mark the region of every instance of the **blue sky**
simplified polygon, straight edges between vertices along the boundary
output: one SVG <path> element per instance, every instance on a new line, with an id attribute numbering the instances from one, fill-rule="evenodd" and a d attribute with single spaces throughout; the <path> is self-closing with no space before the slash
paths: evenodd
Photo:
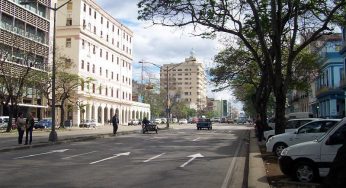
<path id="1" fill-rule="evenodd" d="M 199 37 L 192 36 L 193 30 L 190 28 L 184 28 L 182 29 L 157 26 L 153 26 L 149 23 L 142 22 L 137 20 L 138 13 L 137 4 L 138 0 L 96 0 L 97 3 L 105 10 L 115 18 L 128 27 L 134 32 L 133 61 L 133 77 L 136 81 L 141 79 L 141 64 L 137 63 L 140 61 L 148 61 L 156 64 L 177 63 L 183 62 L 185 58 L 190 56 L 190 52 L 193 50 L 198 61 L 204 63 L 205 67 L 209 68 L 213 66 L 213 59 L 217 52 L 223 48 L 217 40 L 203 39 Z M 147 64 L 145 67 L 144 80 L 155 79 L 159 79 L 159 70 L 157 67 Z M 213 97 L 217 99 L 225 99 L 234 101 L 230 91 L 226 91 L 214 93 L 209 89 L 214 87 L 210 85 L 207 91 L 209 97 Z"/>

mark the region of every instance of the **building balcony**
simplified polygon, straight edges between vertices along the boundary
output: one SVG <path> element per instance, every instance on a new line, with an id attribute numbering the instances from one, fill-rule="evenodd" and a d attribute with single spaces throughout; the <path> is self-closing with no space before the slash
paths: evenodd
<path id="1" fill-rule="evenodd" d="M 49 54 L 49 46 L 43 44 L 24 37 L 15 33 L 12 33 L 4 29 L 0 28 L 0 43 L 7 45 L 11 47 L 16 47 L 22 50 L 24 50 L 28 52 L 33 52 L 33 53 L 47 58 Z M 17 36 L 12 36 L 15 35 Z"/>
<path id="2" fill-rule="evenodd" d="M 50 26 L 49 20 L 41 17 L 31 12 L 30 12 L 24 8 L 15 4 L 14 2 L 10 1 L 0 1 L 1 2 L 2 12 L 6 13 L 6 14 L 14 16 L 17 19 L 19 19 L 46 32 L 49 32 L 49 24 Z M 49 0 L 39 0 L 39 2 L 47 6 L 51 3 L 50 2 Z"/>
<path id="3" fill-rule="evenodd" d="M 343 89 L 339 87 L 335 87 L 323 86 L 324 87 L 319 87 L 321 88 L 316 89 L 316 98 L 320 98 L 325 97 L 331 95 L 342 95 L 344 94 L 344 90 Z"/>

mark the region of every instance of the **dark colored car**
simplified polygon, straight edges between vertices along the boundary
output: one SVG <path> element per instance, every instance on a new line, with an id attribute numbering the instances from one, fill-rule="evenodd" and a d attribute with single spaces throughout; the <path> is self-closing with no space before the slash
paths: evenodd
<path id="1" fill-rule="evenodd" d="M 209 120 L 211 119 L 199 118 L 197 124 L 197 130 L 206 129 L 211 130 L 212 128 L 212 122 Z"/>
<path id="2" fill-rule="evenodd" d="M 43 118 L 45 119 L 42 119 L 36 123 L 34 124 L 34 128 L 37 129 L 42 129 L 51 128 L 52 126 L 52 119 L 48 118 Z"/>

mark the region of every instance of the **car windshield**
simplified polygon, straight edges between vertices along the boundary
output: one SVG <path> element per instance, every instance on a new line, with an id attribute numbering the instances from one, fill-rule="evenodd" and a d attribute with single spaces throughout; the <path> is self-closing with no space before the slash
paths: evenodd
<path id="1" fill-rule="evenodd" d="M 324 141 L 324 139 L 332 130 L 336 128 L 338 124 L 342 122 L 343 121 L 340 121 L 337 123 L 325 133 L 323 135 L 316 139 L 318 141 L 316 142 L 321 142 L 323 139 Z"/>

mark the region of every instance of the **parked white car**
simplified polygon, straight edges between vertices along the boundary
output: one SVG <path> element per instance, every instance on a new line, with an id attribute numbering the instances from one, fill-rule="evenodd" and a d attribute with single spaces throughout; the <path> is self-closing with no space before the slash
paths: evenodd
<path id="1" fill-rule="evenodd" d="M 299 144 L 294 145 L 284 149 L 281 154 L 279 158 L 279 164 L 282 172 L 287 175 L 291 177 L 295 178 L 303 182 L 310 182 L 320 177 L 325 177 L 328 175 L 330 167 L 336 155 L 338 150 L 342 145 L 345 141 L 346 135 L 346 118 L 344 118 L 332 128 L 328 132 L 317 139 L 313 141 L 304 142 Z"/>
<path id="2" fill-rule="evenodd" d="M 179 122 L 179 124 L 188 124 L 188 123 L 187 119 L 180 119 Z"/>
<path id="3" fill-rule="evenodd" d="M 314 120 L 319 120 L 319 118 L 303 118 L 301 119 L 292 119 L 288 120 L 286 126 L 285 133 L 288 132 L 292 132 L 294 131 L 301 126 L 305 124 Z M 271 137 L 275 135 L 275 130 L 264 131 L 264 136 L 265 140 L 267 140 Z"/>
<path id="4" fill-rule="evenodd" d="M 281 153 L 283 149 L 288 147 L 289 146 L 308 141 L 310 141 L 314 140 L 318 138 L 324 134 L 332 127 L 342 119 L 322 119 L 320 120 L 315 120 L 305 124 L 297 129 L 293 132 L 289 132 L 282 134 L 276 135 L 269 138 L 266 144 L 267 153 L 268 152 L 272 152 L 278 156 L 280 156 Z"/>
<path id="5" fill-rule="evenodd" d="M 161 124 L 161 122 L 162 122 L 160 118 L 156 118 L 158 119 L 155 119 L 154 123 L 155 121 L 155 124 Z"/>

